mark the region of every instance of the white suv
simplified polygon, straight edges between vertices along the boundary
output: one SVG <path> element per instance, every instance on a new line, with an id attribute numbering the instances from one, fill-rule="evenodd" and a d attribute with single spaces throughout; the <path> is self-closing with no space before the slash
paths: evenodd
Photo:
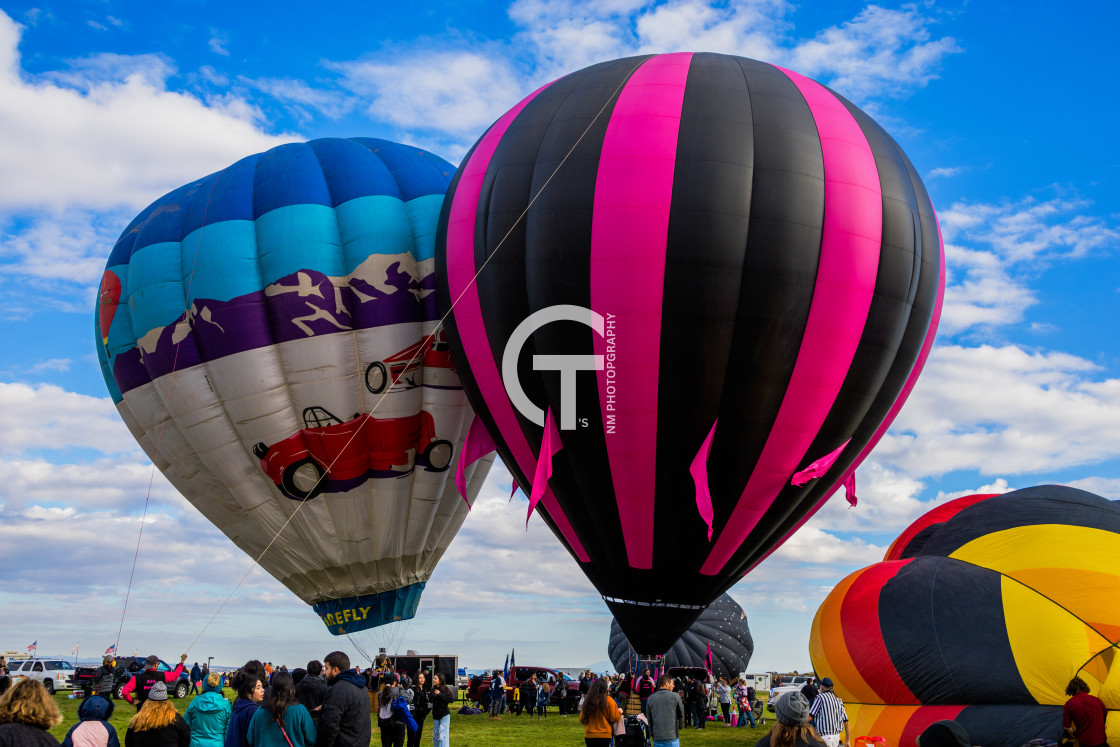
<path id="1" fill-rule="evenodd" d="M 73 689 L 72 676 L 75 668 L 67 661 L 60 659 L 30 659 L 26 660 L 8 662 L 8 667 L 13 685 L 21 679 L 29 678 L 41 681 L 44 685 L 48 693 L 52 694 L 56 691 Z"/>

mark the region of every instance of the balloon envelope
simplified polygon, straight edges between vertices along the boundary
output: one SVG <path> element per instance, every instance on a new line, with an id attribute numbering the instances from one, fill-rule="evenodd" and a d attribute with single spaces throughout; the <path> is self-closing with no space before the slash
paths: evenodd
<path id="1" fill-rule="evenodd" d="M 644 655 L 664 653 L 702 611 L 803 523 L 870 450 L 905 401 L 932 343 L 943 290 L 942 254 L 934 211 L 917 173 L 894 141 L 862 111 L 822 86 L 779 67 L 728 55 L 681 53 L 615 60 L 572 73 L 534 92 L 497 121 L 473 148 L 457 173 L 441 215 L 437 254 L 441 308 L 453 310 L 448 331 L 466 389 L 518 483 L 539 497 L 537 509 L 598 589 L 633 644 Z M 818 476 L 792 486 L 792 476 L 816 462 Z"/>
<path id="2" fill-rule="evenodd" d="M 1039 486 L 997 496 L 968 496 L 929 512 L 903 533 L 903 538 L 932 527 L 922 538 L 893 546 L 884 561 L 852 574 L 836 586 L 816 613 L 809 647 L 816 673 L 833 678 L 838 695 L 845 701 L 854 733 L 884 736 L 889 744 L 909 744 L 932 722 L 949 717 L 963 723 L 974 744 L 1019 746 L 1035 738 L 1059 740 L 1066 685 L 1079 675 L 1107 705 L 1109 737 L 1120 738 L 1120 668 L 1113 665 L 1120 633 L 1120 506 L 1096 495 L 1062 486 Z"/>
<path id="3" fill-rule="evenodd" d="M 172 484 L 246 553 L 256 559 L 276 536 L 259 564 L 316 610 L 333 633 L 350 632 L 413 616 L 426 580 L 465 517 L 468 508 L 449 476 L 473 417 L 442 336 L 431 337 L 438 320 L 433 290 L 434 236 L 440 206 L 454 168 L 423 150 L 374 139 L 327 139 L 278 147 L 173 191 L 146 208 L 122 233 L 107 262 L 95 317 L 97 348 L 107 386 L 126 425 Z M 476 494 L 491 462 L 485 459 L 468 468 L 468 495 Z"/>
<path id="4" fill-rule="evenodd" d="M 665 667 L 707 667 L 709 644 L 711 652 L 711 670 L 715 676 L 731 679 L 746 671 L 754 649 L 754 644 L 745 612 L 741 606 L 727 594 L 723 594 L 703 612 L 666 654 Z M 638 656 L 616 620 L 612 619 L 608 644 L 608 655 L 617 672 L 638 672 Z"/>

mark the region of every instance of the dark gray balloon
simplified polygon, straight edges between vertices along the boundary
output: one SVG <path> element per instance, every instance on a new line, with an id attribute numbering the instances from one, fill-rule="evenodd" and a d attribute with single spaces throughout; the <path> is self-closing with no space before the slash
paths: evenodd
<path id="1" fill-rule="evenodd" d="M 666 667 L 704 667 L 708 643 L 711 642 L 713 664 L 712 671 L 716 677 L 734 678 L 747 669 L 754 647 L 745 611 L 726 592 L 712 603 L 673 645 L 666 655 Z M 637 668 L 637 654 L 622 631 L 616 619 L 612 618 L 608 646 L 608 655 L 617 672 L 629 672 Z"/>

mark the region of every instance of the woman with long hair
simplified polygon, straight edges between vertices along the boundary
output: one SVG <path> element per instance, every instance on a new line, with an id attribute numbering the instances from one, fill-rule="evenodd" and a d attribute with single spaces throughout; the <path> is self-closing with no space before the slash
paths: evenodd
<path id="1" fill-rule="evenodd" d="M 169 701 L 165 683 L 157 681 L 148 692 L 148 696 L 140 710 L 130 721 L 125 736 L 125 747 L 189 747 L 191 739 L 190 729 L 173 704 Z"/>
<path id="2" fill-rule="evenodd" d="M 756 747 L 828 747 L 809 723 L 809 704 L 807 698 L 799 692 L 789 692 L 779 696 L 775 704 L 776 723 L 767 734 L 758 741 Z"/>
<path id="3" fill-rule="evenodd" d="M 247 747 L 247 736 L 249 725 L 265 695 L 265 688 L 262 680 L 254 674 L 249 674 L 243 669 L 234 680 L 234 685 L 237 691 L 238 695 L 233 704 L 225 739 L 225 747 Z"/>
<path id="4" fill-rule="evenodd" d="M 19 681 L 0 696 L 0 747 L 58 747 L 60 742 L 47 731 L 63 722 L 57 706 L 40 681 L 26 678 Z"/>
<path id="5" fill-rule="evenodd" d="M 404 747 L 406 735 L 405 721 L 393 710 L 392 703 L 395 698 L 403 695 L 403 689 L 399 686 L 396 674 L 391 672 L 381 675 L 381 685 L 377 698 L 377 709 L 378 725 L 380 730 L 382 747 Z"/>
<path id="6" fill-rule="evenodd" d="M 430 698 L 432 706 L 433 728 L 433 747 L 449 747 L 450 704 L 455 699 L 448 685 L 443 680 L 443 675 L 436 672 L 433 676 L 433 683 Z"/>
<path id="7" fill-rule="evenodd" d="M 273 675 L 270 696 L 264 700 L 251 718 L 246 737 L 247 744 L 251 747 L 312 747 L 316 740 L 317 732 L 309 711 L 298 701 L 292 676 L 284 670 L 277 670 Z"/>
<path id="8" fill-rule="evenodd" d="M 412 694 L 412 706 L 413 716 L 417 726 L 416 730 L 408 733 L 407 738 L 407 747 L 419 747 L 422 735 L 424 722 L 431 710 L 430 699 L 430 687 L 427 681 L 427 677 L 425 671 L 421 671 L 417 674 L 416 681 L 411 688 Z"/>
<path id="9" fill-rule="evenodd" d="M 608 747 L 613 737 L 613 726 L 624 716 L 615 701 L 608 694 L 609 686 L 607 678 L 599 678 L 593 683 L 584 699 L 579 716 L 580 722 L 585 725 L 585 743 L 587 747 Z"/>

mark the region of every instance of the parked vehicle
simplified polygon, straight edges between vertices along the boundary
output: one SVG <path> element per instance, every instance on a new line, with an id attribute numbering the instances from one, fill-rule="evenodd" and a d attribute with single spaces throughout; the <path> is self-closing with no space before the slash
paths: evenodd
<path id="1" fill-rule="evenodd" d="M 144 668 L 146 657 L 118 657 L 114 662 L 114 683 L 112 694 L 114 698 L 121 699 L 123 688 L 132 677 Z M 74 672 L 74 689 L 80 689 L 86 698 L 91 695 L 95 686 L 94 674 L 99 667 L 78 667 Z M 176 698 L 185 698 L 190 690 L 189 673 L 185 670 L 174 684 L 168 683 L 168 694 Z M 161 659 L 156 669 L 163 672 L 172 671 L 174 668 Z"/>
<path id="2" fill-rule="evenodd" d="M 12 686 L 22 679 L 32 679 L 41 681 L 50 694 L 62 690 L 70 690 L 74 688 L 73 680 L 74 668 L 70 662 L 60 659 L 28 659 L 28 660 L 8 662 L 8 668 L 11 679 Z"/>
<path id="3" fill-rule="evenodd" d="M 781 685 L 771 688 L 767 704 L 767 709 L 771 712 L 775 712 L 775 704 L 778 698 L 784 694 L 790 692 L 800 692 L 803 686 L 814 679 L 814 675 L 809 674 L 807 675 L 801 675 L 783 676 Z"/>
<path id="4" fill-rule="evenodd" d="M 443 681 L 447 683 L 453 694 L 457 699 L 459 686 L 457 680 L 458 664 L 457 655 L 432 655 L 405 654 L 390 657 L 392 669 L 398 674 L 407 675 L 414 683 L 419 672 L 424 672 L 430 686 L 433 674 L 439 673 Z"/>
<path id="5" fill-rule="evenodd" d="M 516 688 L 536 673 L 538 682 L 548 682 L 550 677 L 556 680 L 557 685 L 553 688 L 550 700 L 550 705 L 558 705 L 563 698 L 567 698 L 570 712 L 576 712 L 579 699 L 579 687 L 578 680 L 562 680 L 562 673 L 555 669 L 531 666 L 515 666 L 510 668 L 510 675 L 505 685 Z M 468 691 L 468 700 L 478 701 L 483 709 L 487 709 L 491 703 L 490 689 L 491 675 L 481 675 L 471 678 Z M 513 702 L 511 691 L 506 691 L 507 702 Z M 561 687 L 560 682 L 566 683 L 566 687 Z"/>

